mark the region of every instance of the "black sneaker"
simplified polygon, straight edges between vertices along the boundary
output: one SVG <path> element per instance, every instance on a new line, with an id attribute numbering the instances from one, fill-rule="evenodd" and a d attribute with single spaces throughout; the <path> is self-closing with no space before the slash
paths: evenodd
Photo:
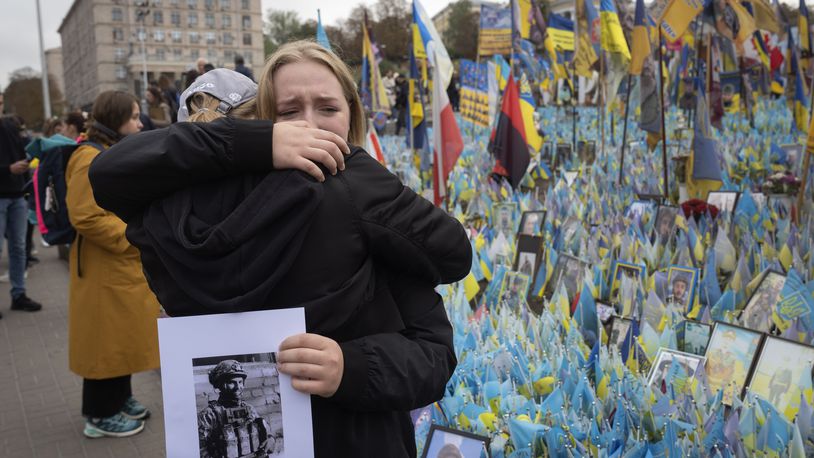
<path id="1" fill-rule="evenodd" d="M 12 299 L 11 310 L 25 311 L 32 312 L 39 311 L 43 306 L 39 303 L 34 301 L 28 297 L 24 294 Z"/>

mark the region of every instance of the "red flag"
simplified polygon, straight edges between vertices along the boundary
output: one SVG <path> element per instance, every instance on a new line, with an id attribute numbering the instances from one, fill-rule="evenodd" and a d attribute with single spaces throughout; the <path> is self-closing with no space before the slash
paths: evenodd
<path id="1" fill-rule="evenodd" d="M 433 182 L 435 205 L 440 205 L 446 197 L 447 178 L 454 167 L 463 149 L 463 140 L 445 89 L 441 83 L 440 73 L 436 67 L 434 71 L 432 108 L 434 145 Z"/>
<path id="2" fill-rule="evenodd" d="M 525 131 L 519 97 L 519 92 L 514 79 L 510 76 L 504 93 L 502 105 L 497 125 L 490 138 L 489 151 L 496 157 L 496 163 L 493 172 L 506 177 L 514 188 L 518 186 L 526 172 L 530 161 L 530 157 L 526 140 Z"/>

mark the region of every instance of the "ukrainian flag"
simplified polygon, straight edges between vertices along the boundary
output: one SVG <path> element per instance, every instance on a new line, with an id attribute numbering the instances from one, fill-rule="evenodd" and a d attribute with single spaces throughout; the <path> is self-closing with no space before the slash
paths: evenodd
<path id="1" fill-rule="evenodd" d="M 788 50 L 790 77 L 794 79 L 795 87 L 793 101 L 793 111 L 797 129 L 801 132 L 805 132 L 808 125 L 808 101 L 806 96 L 801 72 L 794 41 L 791 32 L 788 35 Z M 801 37 L 805 36 L 805 33 L 801 33 Z"/>
<path id="2" fill-rule="evenodd" d="M 800 0 L 799 7 L 798 26 L 801 58 L 804 59 L 811 57 L 812 53 L 811 45 L 809 12 L 805 3 L 805 0 Z"/>
<path id="3" fill-rule="evenodd" d="M 600 7 L 601 32 L 601 48 L 607 51 L 615 54 L 619 54 L 629 61 L 631 57 L 628 47 L 618 16 L 613 0 L 601 0 Z"/>
<path id="4" fill-rule="evenodd" d="M 365 21 L 363 25 L 363 51 L 361 92 L 365 107 L 375 114 L 380 112 L 390 115 L 390 108 L 386 90 L 382 80 L 377 60 L 374 53 L 372 41 L 370 37 L 367 22 L 367 17 L 365 14 Z"/>
<path id="5" fill-rule="evenodd" d="M 527 142 L 534 150 L 539 152 L 543 143 L 543 139 L 538 133 L 533 121 L 533 114 L 536 109 L 535 103 L 532 95 L 531 88 L 526 77 L 525 73 L 523 73 L 520 82 L 520 105 Z"/>
<path id="6" fill-rule="evenodd" d="M 648 31 L 648 25 L 646 21 L 646 11 L 643 0 L 637 0 L 636 4 L 633 33 L 632 34 L 632 48 L 631 63 L 629 73 L 633 75 L 640 75 L 642 71 L 644 60 L 651 55 L 650 38 Z"/>

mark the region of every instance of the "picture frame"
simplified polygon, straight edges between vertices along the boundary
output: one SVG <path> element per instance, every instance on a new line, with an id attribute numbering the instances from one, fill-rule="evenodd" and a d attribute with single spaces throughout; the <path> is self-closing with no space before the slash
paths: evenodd
<path id="1" fill-rule="evenodd" d="M 543 261 L 543 236 L 520 234 L 517 240 L 515 261 L 513 266 L 513 270 L 527 275 L 532 279 L 536 278 L 539 266 Z"/>
<path id="2" fill-rule="evenodd" d="M 624 275 L 631 278 L 635 278 L 639 282 L 641 279 L 642 275 L 646 275 L 646 267 L 642 264 L 637 264 L 621 261 L 615 261 L 613 265 L 612 274 L 611 290 L 609 299 L 612 304 L 618 305 L 620 302 L 619 295 L 621 284 L 621 276 Z M 627 317 L 629 316 L 634 312 L 631 310 L 625 310 L 622 308 L 618 308 L 620 315 Z"/>
<path id="3" fill-rule="evenodd" d="M 538 236 L 542 235 L 543 230 L 545 223 L 547 212 L 543 210 L 536 211 L 526 211 L 522 213 L 519 228 L 518 234 L 532 236 Z"/>
<path id="4" fill-rule="evenodd" d="M 634 320 L 619 316 L 612 316 L 610 330 L 608 337 L 608 348 L 614 346 L 618 349 L 620 349 L 630 329 L 634 322 Z"/>
<path id="5" fill-rule="evenodd" d="M 755 365 L 746 390 L 768 401 L 791 422 L 799 409 L 801 393 L 812 387 L 812 372 L 814 368 L 814 347 L 801 343 L 774 336 L 766 336 Z"/>
<path id="6" fill-rule="evenodd" d="M 636 220 L 638 215 L 640 221 L 644 223 L 649 220 L 644 217 L 646 216 L 650 216 L 652 221 L 652 214 L 656 204 L 652 201 L 646 200 L 634 200 L 628 207 L 625 213 L 625 216 L 632 221 Z"/>
<path id="7" fill-rule="evenodd" d="M 587 261 L 565 253 L 558 253 L 557 261 L 551 276 L 544 290 L 544 296 L 548 299 L 552 298 L 561 277 L 563 279 L 569 299 L 574 297 L 581 290 L 584 274 L 584 270 L 589 264 Z"/>
<path id="8" fill-rule="evenodd" d="M 694 303 L 697 286 L 700 276 L 700 270 L 692 267 L 674 265 L 669 267 L 668 272 L 667 284 L 668 288 L 668 295 L 665 302 L 668 307 L 676 307 L 681 309 L 681 315 L 685 315 L 691 311 Z"/>
<path id="9" fill-rule="evenodd" d="M 488 437 L 433 424 L 428 432 L 421 458 L 442 458 L 448 456 L 454 456 L 464 458 L 491 458 L 490 449 L 490 438 Z"/>
<path id="10" fill-rule="evenodd" d="M 711 392 L 715 394 L 723 389 L 723 402 L 727 405 L 732 405 L 736 397 L 741 398 L 745 392 L 745 388 L 754 365 L 755 359 L 763 342 L 764 334 L 743 327 L 728 323 L 716 321 L 712 330 L 705 354 L 706 360 L 705 367 L 706 377 Z"/>
<path id="11" fill-rule="evenodd" d="M 738 317 L 738 322 L 745 327 L 760 332 L 770 333 L 772 326 L 772 311 L 779 298 L 785 284 L 786 274 L 771 270 L 765 273 L 741 312 Z"/>
<path id="12" fill-rule="evenodd" d="M 581 163 L 588 166 L 592 165 L 595 161 L 596 157 L 596 140 L 581 140 L 577 142 L 577 151 L 578 157 Z"/>
<path id="13" fill-rule="evenodd" d="M 493 204 L 492 209 L 492 222 L 493 226 L 497 231 L 502 232 L 507 236 L 515 231 L 515 224 L 514 217 L 517 207 L 517 203 L 513 202 L 498 202 Z"/>
<path id="14" fill-rule="evenodd" d="M 561 142 L 556 145 L 553 167 L 555 170 L 570 163 L 572 157 L 573 145 L 569 143 L 563 143 Z"/>
<path id="15" fill-rule="evenodd" d="M 553 141 L 547 141 L 542 144 L 541 151 L 541 159 L 542 161 L 550 163 L 553 158 L 553 153 L 555 149 Z"/>
<path id="16" fill-rule="evenodd" d="M 676 231 L 676 217 L 681 209 L 677 206 L 659 205 L 657 209 L 654 227 L 653 229 L 654 237 L 654 241 L 660 241 L 664 244 L 670 243 L 674 238 Z"/>
<path id="17" fill-rule="evenodd" d="M 687 320 L 683 322 L 684 324 L 684 330 L 681 348 L 685 353 L 695 354 L 700 356 L 704 356 L 711 336 L 712 325 L 692 320 Z"/>
<path id="18" fill-rule="evenodd" d="M 524 306 L 530 285 L 531 277 L 521 272 L 509 271 L 504 277 L 501 286 L 499 297 L 500 302 L 507 304 L 511 308 L 517 310 Z"/>
<path id="19" fill-rule="evenodd" d="M 313 457 L 313 440 L 310 395 L 293 390 L 290 376 L 276 370 L 276 356 L 280 343 L 288 336 L 305 332 L 305 314 L 303 308 L 284 309 L 183 317 L 163 318 L 158 320 L 161 371 L 167 456 L 188 456 L 192 450 L 196 455 L 202 447 L 222 448 L 222 437 L 202 436 L 199 421 L 213 394 L 227 385 L 220 373 L 233 374 L 232 378 L 242 378 L 244 388 L 240 398 L 250 407 L 249 418 L 253 424 L 240 426 L 242 432 L 248 432 L 249 438 L 243 437 L 237 447 L 254 451 L 254 446 L 262 446 L 264 437 L 274 439 L 265 443 L 273 449 L 268 452 L 273 456 Z M 239 335 L 240 339 L 213 339 L 212 335 Z M 222 362 L 223 368 L 214 370 Z"/>
<path id="20" fill-rule="evenodd" d="M 688 379 L 694 377 L 699 367 L 704 365 L 705 357 L 661 347 L 658 351 L 648 376 L 648 386 L 656 385 L 659 388 L 669 373 L 671 365 L 677 362 L 682 365 Z"/>
<path id="21" fill-rule="evenodd" d="M 716 206 L 720 212 L 726 212 L 731 216 L 734 212 L 741 192 L 731 191 L 710 191 L 707 197 L 707 204 Z"/>

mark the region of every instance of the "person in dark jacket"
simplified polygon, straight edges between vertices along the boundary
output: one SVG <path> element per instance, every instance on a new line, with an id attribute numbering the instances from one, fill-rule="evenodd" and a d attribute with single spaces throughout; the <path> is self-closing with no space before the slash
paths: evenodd
<path id="1" fill-rule="evenodd" d="M 26 230 L 28 218 L 28 206 L 24 197 L 24 192 L 29 166 L 24 149 L 27 142 L 23 137 L 23 123 L 15 116 L 2 116 L 0 120 L 0 234 L 5 234 L 8 240 L 9 262 L 9 279 L 11 283 L 11 309 L 32 312 L 40 310 L 42 306 L 26 295 L 25 275 L 26 265 Z"/>
<path id="2" fill-rule="evenodd" d="M 234 59 L 235 69 L 233 70 L 245 76 L 254 82 L 254 77 L 252 72 L 249 68 L 245 66 L 244 58 L 240 55 L 236 55 Z"/>
<path id="3" fill-rule="evenodd" d="M 130 137 L 97 158 L 90 170 L 95 197 L 100 204 L 121 216 L 128 223 L 127 236 L 140 249 L 148 280 L 170 316 L 179 316 L 305 306 L 307 333 L 287 338 L 278 352 L 279 371 L 292 376 L 293 388 L 311 394 L 316 456 L 414 456 L 416 452 L 409 411 L 440 399 L 456 364 L 452 344 L 452 331 L 435 284 L 463 279 L 471 266 L 471 248 L 461 224 L 404 186 L 361 148 L 351 147 L 342 173 L 328 175 L 342 169 L 341 152 L 364 140 L 364 113 L 348 69 L 336 56 L 313 42 L 298 42 L 284 46 L 269 59 L 263 74 L 257 103 L 260 120 L 221 119 L 207 124 L 179 123 L 163 130 Z M 329 164 L 328 169 L 298 164 L 321 183 L 299 171 L 282 170 L 281 162 L 296 155 Z"/>

